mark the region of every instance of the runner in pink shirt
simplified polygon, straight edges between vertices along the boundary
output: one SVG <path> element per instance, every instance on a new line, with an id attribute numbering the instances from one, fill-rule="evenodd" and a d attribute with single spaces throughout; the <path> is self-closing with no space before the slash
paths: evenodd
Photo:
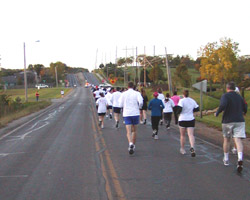
<path id="1" fill-rule="evenodd" d="M 180 98 L 177 94 L 177 92 L 175 91 L 173 96 L 170 98 L 174 101 L 175 107 L 173 108 L 175 120 L 175 124 L 178 124 L 178 117 L 177 110 L 177 106 L 179 102 Z"/>

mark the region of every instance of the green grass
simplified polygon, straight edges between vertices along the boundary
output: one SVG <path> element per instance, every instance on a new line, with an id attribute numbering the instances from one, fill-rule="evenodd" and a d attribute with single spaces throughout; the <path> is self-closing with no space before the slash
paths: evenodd
<path id="1" fill-rule="evenodd" d="M 45 88 L 39 90 L 39 100 L 40 101 L 36 102 L 35 92 L 36 94 L 37 89 L 28 89 L 28 102 L 24 102 L 25 98 L 25 94 L 24 89 L 11 89 L 4 92 L 0 92 L 0 95 L 3 94 L 9 95 L 11 99 L 15 99 L 16 97 L 20 97 L 22 100 L 22 106 L 16 111 L 10 112 L 2 117 L 1 118 L 0 127 L 4 127 L 5 126 L 12 121 L 38 111 L 47 107 L 52 104 L 51 103 L 51 99 L 61 98 L 61 94 L 60 93 L 61 89 L 63 89 L 66 96 L 72 89 L 70 88 Z"/>
<path id="2" fill-rule="evenodd" d="M 35 94 L 37 90 L 39 93 L 39 101 L 48 101 L 51 99 L 61 98 L 61 96 L 60 91 L 63 89 L 66 96 L 71 90 L 71 88 L 49 88 L 45 88 L 38 90 L 34 88 L 30 88 L 27 92 L 28 100 L 29 102 L 36 101 L 36 99 Z M 0 92 L 0 95 L 3 94 L 9 95 L 13 100 L 17 97 L 21 97 L 23 103 L 25 99 L 25 90 L 23 89 L 10 89 L 5 91 Z"/>

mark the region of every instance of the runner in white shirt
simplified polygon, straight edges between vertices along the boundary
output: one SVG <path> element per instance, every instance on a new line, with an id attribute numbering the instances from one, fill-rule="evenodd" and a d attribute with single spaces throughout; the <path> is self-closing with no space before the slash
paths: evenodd
<path id="1" fill-rule="evenodd" d="M 170 97 L 169 93 L 167 93 L 166 96 L 167 97 L 163 100 L 162 100 L 165 107 L 164 107 L 163 111 L 165 124 L 166 124 L 166 128 L 169 129 L 170 129 L 170 125 L 172 117 L 173 109 L 175 106 L 174 102 Z"/>
<path id="2" fill-rule="evenodd" d="M 109 116 L 111 120 L 112 118 L 112 104 L 111 100 L 113 91 L 113 88 L 108 88 L 107 91 L 108 91 L 106 95 L 105 96 L 106 99 L 108 103 L 108 106 L 106 116 L 107 118 Z"/>
<path id="3" fill-rule="evenodd" d="M 137 126 L 139 124 L 140 110 L 138 110 L 142 107 L 143 103 L 143 99 L 140 93 L 134 90 L 133 89 L 134 85 L 133 82 L 129 82 L 128 85 L 128 90 L 122 94 L 119 100 L 119 106 L 123 108 L 123 115 L 126 127 L 128 142 L 129 142 L 129 146 L 128 151 L 129 149 L 129 154 L 133 154 L 134 153 L 136 140 Z"/>
<path id="4" fill-rule="evenodd" d="M 100 92 L 98 87 L 97 86 L 96 91 L 95 90 L 93 94 L 94 94 L 95 101 L 97 101 L 100 97 Z"/>
<path id="5" fill-rule="evenodd" d="M 115 123 L 116 121 L 115 127 L 118 128 L 119 126 L 119 117 L 121 110 L 121 108 L 119 106 L 119 99 L 121 95 L 120 88 L 121 87 L 117 87 L 116 90 L 116 92 L 113 92 L 112 96 L 110 101 L 111 101 L 113 107 L 114 115 Z"/>
<path id="6" fill-rule="evenodd" d="M 179 120 L 180 140 L 180 146 L 181 144 L 180 153 L 182 154 L 186 154 L 186 152 L 184 148 L 185 144 L 185 135 L 186 129 L 188 134 L 188 135 L 191 148 L 190 147 L 191 156 L 194 157 L 196 156 L 194 147 L 195 143 L 194 131 L 195 123 L 195 119 L 193 113 L 199 111 L 199 106 L 193 99 L 189 97 L 189 92 L 188 90 L 184 90 L 183 94 L 184 96 L 184 98 L 179 101 L 178 106 L 178 113 L 180 113 Z"/>
<path id="7" fill-rule="evenodd" d="M 157 91 L 158 93 L 158 97 L 157 98 L 163 101 L 165 98 L 163 94 L 162 93 L 162 89 L 160 88 L 159 87 Z M 163 125 L 163 117 L 161 114 L 160 125 Z"/>
<path id="8" fill-rule="evenodd" d="M 98 111 L 99 121 L 99 126 L 101 126 L 101 128 L 104 128 L 104 117 L 106 113 L 107 109 L 108 102 L 107 102 L 106 98 L 105 98 L 103 93 L 100 93 L 100 97 L 96 102 L 97 107 L 98 105 L 98 109 L 97 113 Z"/>
<path id="9" fill-rule="evenodd" d="M 61 90 L 61 96 L 63 99 L 64 95 L 64 90 Z"/>

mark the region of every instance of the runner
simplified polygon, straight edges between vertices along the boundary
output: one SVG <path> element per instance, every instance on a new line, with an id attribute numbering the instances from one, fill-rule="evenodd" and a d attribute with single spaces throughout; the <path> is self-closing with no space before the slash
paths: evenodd
<path id="1" fill-rule="evenodd" d="M 195 139 L 194 135 L 195 119 L 193 113 L 199 111 L 199 106 L 193 99 L 189 97 L 189 92 L 188 90 L 184 90 L 183 94 L 184 96 L 184 98 L 179 101 L 178 106 L 178 112 L 176 113 L 180 114 L 179 119 L 180 140 L 180 146 L 181 144 L 180 153 L 182 154 L 186 154 L 185 147 L 184 149 L 185 143 L 185 133 L 187 130 L 188 138 L 189 136 L 190 148 L 191 156 L 194 157 L 196 156 L 195 149 Z"/>
<path id="2" fill-rule="evenodd" d="M 36 99 L 37 102 L 39 99 L 39 93 L 38 91 L 35 93 Z"/>
<path id="3" fill-rule="evenodd" d="M 106 115 L 107 119 L 109 116 L 111 120 L 112 118 L 112 104 L 111 100 L 113 91 L 113 88 L 108 88 L 107 91 L 107 95 L 106 93 L 105 97 L 108 103 L 108 106 Z"/>
<path id="4" fill-rule="evenodd" d="M 64 98 L 64 90 L 61 90 L 61 97 Z"/>
<path id="5" fill-rule="evenodd" d="M 172 117 L 173 107 L 174 109 L 175 105 L 173 101 L 170 97 L 169 93 L 167 93 L 166 96 L 165 100 L 163 100 L 163 103 L 165 108 L 163 109 L 164 119 L 166 126 L 167 129 L 170 129 L 170 125 Z"/>
<path id="6" fill-rule="evenodd" d="M 154 92 L 153 97 L 154 95 L 154 99 L 153 99 L 149 102 L 148 109 L 151 110 L 151 121 L 152 125 L 153 133 L 152 137 L 156 140 L 158 139 L 158 130 L 159 122 L 161 118 L 162 114 L 162 109 L 163 111 L 164 107 L 162 100 L 158 99 L 158 93 L 156 92 Z"/>
<path id="7" fill-rule="evenodd" d="M 115 123 L 115 127 L 118 128 L 119 126 L 119 117 L 121 110 L 121 108 L 119 106 L 119 99 L 121 95 L 120 88 L 121 87 L 117 87 L 115 92 L 112 94 L 111 101 L 113 107 L 114 115 Z"/>
<path id="8" fill-rule="evenodd" d="M 99 97 L 97 101 L 96 102 L 97 107 L 98 105 L 97 113 L 98 111 L 99 121 L 99 126 L 101 126 L 101 128 L 104 128 L 104 117 L 106 113 L 107 109 L 108 102 L 107 102 L 106 98 L 105 98 L 103 93 L 101 91 L 100 95 L 100 99 Z"/>
<path id="9" fill-rule="evenodd" d="M 147 118 L 147 106 L 148 98 L 144 89 L 142 88 L 141 90 L 141 94 L 143 98 L 143 105 L 141 109 L 140 110 L 140 120 L 141 124 L 146 124 Z"/>
<path id="10" fill-rule="evenodd" d="M 177 94 L 177 92 L 175 91 L 173 96 L 171 98 L 173 101 L 175 105 L 175 107 L 173 109 L 175 121 L 175 124 L 178 124 L 178 114 L 177 113 L 178 105 L 180 98 Z"/>
<path id="11" fill-rule="evenodd" d="M 100 97 L 100 92 L 98 86 L 96 86 L 96 89 L 93 94 L 95 99 L 96 102 Z"/>
<path id="12" fill-rule="evenodd" d="M 223 146 L 224 156 L 223 161 L 225 166 L 229 166 L 229 153 L 230 141 L 231 137 L 233 137 L 237 148 L 238 156 L 237 171 L 240 173 L 243 169 L 243 146 L 242 139 L 246 138 L 245 129 L 245 120 L 243 114 L 245 115 L 247 112 L 247 105 L 244 101 L 244 100 L 240 95 L 235 92 L 235 83 L 233 82 L 229 82 L 226 87 L 227 93 L 226 93 L 221 97 L 220 104 L 219 108 L 215 114 L 216 118 L 223 110 L 224 112 L 222 118 L 222 132 L 224 137 L 224 141 Z"/>
<path id="13" fill-rule="evenodd" d="M 129 154 L 133 154 L 135 150 L 136 137 L 137 131 L 137 125 L 139 124 L 139 120 L 140 114 L 139 108 L 141 108 L 143 104 L 143 99 L 139 92 L 134 91 L 133 89 L 134 85 L 133 82 L 129 82 L 128 85 L 128 90 L 122 94 L 119 100 L 119 104 L 123 109 L 123 115 L 125 122 L 127 134 L 128 142 L 129 142 L 129 146 L 128 151 L 129 149 Z"/>
<path id="14" fill-rule="evenodd" d="M 158 99 L 162 100 L 162 102 L 165 98 L 163 94 L 162 93 L 162 89 L 160 88 L 158 88 L 157 92 L 158 90 Z M 160 125 L 163 125 L 163 114 L 161 114 L 160 123 Z"/>

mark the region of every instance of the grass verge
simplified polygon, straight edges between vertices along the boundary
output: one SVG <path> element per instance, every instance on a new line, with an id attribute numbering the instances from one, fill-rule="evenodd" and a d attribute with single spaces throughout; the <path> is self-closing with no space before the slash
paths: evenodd
<path id="1" fill-rule="evenodd" d="M 32 113 L 37 112 L 40 110 L 45 108 L 52 104 L 50 99 L 56 99 L 61 98 L 61 96 L 60 91 L 63 89 L 65 93 L 65 97 L 72 89 L 73 88 L 47 88 L 38 90 L 34 88 L 30 88 L 32 89 L 28 89 L 28 102 L 24 102 L 25 98 L 24 91 L 24 89 L 12 89 L 2 92 L 0 92 L 0 94 L 5 94 L 9 96 L 10 96 L 10 98 L 14 100 L 16 97 L 20 97 L 22 101 L 22 106 L 16 111 L 10 112 L 6 114 L 2 117 L 0 119 L 0 128 L 4 127 L 5 126 L 12 121 L 28 115 Z M 37 90 L 39 93 L 39 100 L 37 103 L 36 100 L 35 94 Z"/>
<path id="2" fill-rule="evenodd" d="M 28 115 L 32 113 L 36 112 L 49 106 L 52 103 L 49 101 L 40 101 L 38 102 L 32 102 L 24 103 L 22 108 L 19 108 L 21 109 L 17 111 L 12 113 L 8 113 L 8 114 L 2 117 L 1 116 L 0 128 L 5 127 L 6 125 L 14 120 L 15 120 Z"/>

